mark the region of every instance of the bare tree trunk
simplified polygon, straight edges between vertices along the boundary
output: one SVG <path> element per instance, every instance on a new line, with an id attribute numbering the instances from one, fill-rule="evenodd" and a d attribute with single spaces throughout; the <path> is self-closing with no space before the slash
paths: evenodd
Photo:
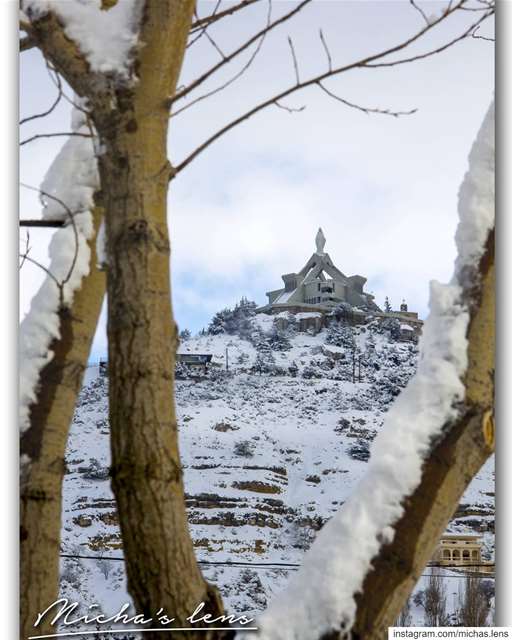
<path id="1" fill-rule="evenodd" d="M 378 639 L 387 637 L 387 628 L 392 625 L 434 551 L 439 540 L 454 512 L 465 489 L 494 449 L 494 424 L 492 411 L 494 395 L 494 325 L 495 313 L 494 232 L 488 238 L 486 250 L 475 273 L 469 275 L 463 292 L 469 305 L 471 317 L 468 333 L 468 350 L 469 360 L 465 382 L 466 394 L 464 405 L 460 410 L 460 417 L 454 425 L 447 425 L 444 437 L 434 446 L 424 465 L 421 483 L 413 494 L 406 500 L 404 513 L 396 525 L 394 541 L 383 546 L 372 564 L 373 570 L 366 576 L 362 592 L 356 596 L 357 608 L 356 621 L 353 628 L 353 638 Z"/>
<path id="2" fill-rule="evenodd" d="M 210 587 L 203 578 L 195 557 L 185 506 L 182 470 L 179 456 L 174 398 L 174 371 L 177 336 L 171 308 L 169 262 L 170 250 L 167 226 L 167 192 L 171 172 L 166 149 L 168 124 L 167 98 L 175 91 L 195 2 L 174 0 L 168 2 L 148 3 L 139 39 L 144 43 L 138 59 L 139 82 L 132 90 L 117 90 L 119 109 L 96 118 L 97 128 L 107 151 L 100 159 L 101 184 L 106 195 L 107 221 L 106 225 L 109 266 L 107 282 L 108 294 L 109 392 L 112 459 L 112 484 L 118 509 L 129 589 L 138 611 L 153 619 L 160 607 L 177 620 L 174 626 L 190 626 L 186 619 L 202 601 L 206 603 L 205 612 L 222 613 L 222 605 L 216 590 Z"/>
<path id="3" fill-rule="evenodd" d="M 130 85 L 92 71 L 78 48 L 66 35 L 57 17 L 50 12 L 31 22 L 31 33 L 37 45 L 78 94 L 88 98 L 92 118 L 105 151 L 99 158 L 100 181 L 105 199 L 107 247 L 109 261 L 108 280 L 109 318 L 108 322 L 110 411 L 112 459 L 112 484 L 117 503 L 124 548 L 129 589 L 138 610 L 152 617 L 161 608 L 181 626 L 188 626 L 186 619 L 201 602 L 205 602 L 204 612 L 219 613 L 223 611 L 217 591 L 205 582 L 196 561 L 187 521 L 174 403 L 174 373 L 176 330 L 170 305 L 169 246 L 167 227 L 167 190 L 173 170 L 167 159 L 167 137 L 169 117 L 169 99 L 175 92 L 195 4 L 194 0 L 165 0 L 144 3 L 134 68 L 138 83 Z M 51 566 L 56 551 L 54 543 L 46 551 Z M 55 521 L 54 515 L 45 515 L 41 522 Z M 31 535 L 37 536 L 38 526 L 30 524 Z"/>
<path id="4" fill-rule="evenodd" d="M 81 287 L 74 295 L 72 307 L 60 309 L 60 338 L 52 343 L 53 359 L 42 369 L 37 399 L 30 409 L 30 425 L 21 438 L 20 453 L 30 459 L 22 476 L 20 490 L 20 535 L 21 539 L 20 556 L 20 616 L 21 638 L 33 635 L 36 616 L 57 599 L 59 591 L 59 567 L 62 483 L 65 469 L 64 455 L 70 426 L 100 312 L 105 290 L 105 275 L 96 268 L 95 237 L 90 241 L 91 251 L 90 274 L 83 279 Z M 97 231 L 103 211 L 98 207 L 94 212 L 94 226 Z M 47 621 L 37 628 L 39 634 L 50 633 L 52 629 Z"/>

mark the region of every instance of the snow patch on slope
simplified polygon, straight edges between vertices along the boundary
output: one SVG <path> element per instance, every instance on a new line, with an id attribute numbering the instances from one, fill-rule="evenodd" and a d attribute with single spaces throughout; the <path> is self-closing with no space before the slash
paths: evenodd
<path id="1" fill-rule="evenodd" d="M 257 352 L 250 342 L 226 333 L 189 338 L 181 347 L 190 352 L 213 353 L 210 375 L 200 381 L 176 380 L 176 402 L 187 505 L 191 532 L 200 560 L 223 562 L 244 561 L 250 563 L 301 563 L 320 525 L 333 516 L 354 490 L 367 469 L 366 459 L 354 454 L 354 445 L 371 442 L 381 427 L 392 400 L 380 385 L 399 376 L 401 390 L 416 368 L 416 346 L 394 340 L 388 332 L 378 333 L 376 324 L 352 328 L 364 353 L 365 343 L 373 343 L 380 369 L 371 374 L 372 365 L 364 368 L 363 382 L 327 378 L 333 370 L 316 366 L 325 376 L 308 380 L 300 374 L 316 360 L 332 361 L 323 351 L 324 347 L 341 354 L 344 348 L 325 343 L 331 332 L 324 330 L 315 336 L 300 332 L 290 335 L 291 348 L 284 352 L 274 351 L 275 358 L 286 370 L 294 360 L 299 367 L 296 376 L 249 373 Z M 113 496 L 106 472 L 110 463 L 108 416 L 108 383 L 97 366 L 87 369 L 66 451 L 67 472 L 64 479 L 62 544 L 66 554 L 104 556 L 101 560 L 62 559 L 62 596 L 90 605 L 97 602 L 105 613 L 113 613 L 125 602 L 130 602 L 122 563 L 106 559 L 123 555 Z M 207 578 L 219 588 L 228 612 L 256 616 L 283 589 L 294 572 L 294 568 L 202 566 Z M 494 508 L 493 460 L 488 460 L 461 500 L 470 515 L 459 515 L 449 526 L 450 533 L 482 533 L 488 558 L 492 557 Z M 223 373 L 226 345 L 229 349 L 230 375 Z M 423 613 L 413 610 L 414 624 L 423 624 Z"/>

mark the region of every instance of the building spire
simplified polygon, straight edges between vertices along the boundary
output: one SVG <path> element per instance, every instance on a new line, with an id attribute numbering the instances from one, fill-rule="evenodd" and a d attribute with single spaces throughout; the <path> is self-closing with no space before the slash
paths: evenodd
<path id="1" fill-rule="evenodd" d="M 326 243 L 326 239 L 321 228 L 319 228 L 315 238 L 316 246 L 317 250 L 316 253 L 321 255 L 324 254 L 324 248 Z"/>

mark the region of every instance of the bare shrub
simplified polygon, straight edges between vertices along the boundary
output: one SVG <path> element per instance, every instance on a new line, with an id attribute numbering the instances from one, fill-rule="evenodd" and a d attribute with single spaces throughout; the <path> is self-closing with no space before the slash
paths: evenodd
<path id="1" fill-rule="evenodd" d="M 408 597 L 401 612 L 400 613 L 396 621 L 395 626 L 402 627 L 408 627 L 412 625 L 411 603 L 411 599 L 412 598 Z"/>
<path id="2" fill-rule="evenodd" d="M 423 602 L 423 606 L 425 610 L 424 626 L 449 626 L 449 618 L 446 609 L 446 586 L 442 576 L 438 570 L 432 568 L 432 572 L 429 576 L 428 584 L 424 592 Z"/>
<path id="3" fill-rule="evenodd" d="M 487 626 L 487 620 L 489 612 L 489 600 L 484 588 L 482 586 L 482 581 L 477 575 L 468 575 L 459 588 L 457 617 L 459 624 L 463 626 L 478 627 Z"/>

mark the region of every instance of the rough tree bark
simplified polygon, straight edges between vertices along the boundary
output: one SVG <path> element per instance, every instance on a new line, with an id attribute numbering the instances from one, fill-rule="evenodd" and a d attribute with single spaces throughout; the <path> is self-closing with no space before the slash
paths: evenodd
<path id="1" fill-rule="evenodd" d="M 478 471 L 494 450 L 494 427 L 493 406 L 494 396 L 495 296 L 494 233 L 490 233 L 487 243 L 486 250 L 475 273 L 468 277 L 463 294 L 469 305 L 471 317 L 468 332 L 468 367 L 465 381 L 466 393 L 464 404 L 460 409 L 460 417 L 455 424 L 447 426 L 444 436 L 434 446 L 424 466 L 421 483 L 405 504 L 405 511 L 395 527 L 394 540 L 382 548 L 364 582 L 362 591 L 357 597 L 357 614 L 351 637 L 357 639 L 387 639 L 387 628 L 392 626 L 427 563 L 431 559 L 438 541 L 454 512 L 464 491 Z"/>
<path id="2" fill-rule="evenodd" d="M 30 409 L 30 425 L 20 439 L 20 454 L 31 459 L 21 479 L 20 490 L 20 627 L 21 639 L 31 635 L 37 615 L 57 599 L 59 591 L 59 567 L 62 483 L 64 474 L 64 455 L 70 426 L 105 293 L 105 276 L 96 266 L 95 236 L 90 240 L 91 254 L 90 274 L 83 279 L 80 290 L 75 293 L 72 306 L 60 310 L 60 339 L 54 341 L 50 347 L 54 354 L 53 359 L 42 369 L 37 399 Z M 98 206 L 93 213 L 95 231 L 104 212 Z M 37 633 L 50 633 L 52 628 L 41 624 Z"/>
<path id="3" fill-rule="evenodd" d="M 106 199 L 106 229 L 109 264 L 107 281 L 108 297 L 109 390 L 112 463 L 112 484 L 118 508 L 129 589 L 138 611 L 151 618 L 161 608 L 176 619 L 175 627 L 190 626 L 186 619 L 202 601 L 206 603 L 205 611 L 219 615 L 223 610 L 217 591 L 204 580 L 196 560 L 187 520 L 182 472 L 178 449 L 177 427 L 173 395 L 176 330 L 171 308 L 169 262 L 170 250 L 167 226 L 167 192 L 172 169 L 167 158 L 168 107 L 167 98 L 175 92 L 195 3 L 188 0 L 147 4 L 140 32 L 141 47 L 136 66 L 139 82 L 133 87 L 116 91 L 118 109 L 114 112 L 96 111 L 95 121 L 106 152 L 100 159 L 100 176 Z"/>
<path id="4" fill-rule="evenodd" d="M 167 228 L 167 189 L 173 170 L 167 158 L 168 98 L 175 93 L 195 4 L 194 0 L 145 2 L 133 65 L 138 81 L 133 86 L 92 70 L 75 44 L 66 37 L 57 17 L 51 11 L 31 23 L 29 31 L 37 46 L 79 96 L 87 98 L 90 114 L 105 150 L 99 159 L 100 181 L 104 200 L 108 261 L 108 314 L 110 417 L 112 457 L 112 484 L 118 507 L 129 589 L 138 611 L 152 618 L 160 608 L 176 619 L 176 626 L 188 626 L 186 619 L 202 601 L 205 605 L 203 613 L 220 614 L 224 612 L 218 592 L 202 578 L 188 529 L 173 394 L 176 329 L 170 304 L 169 243 Z M 57 558 L 58 531 L 54 531 L 55 544 L 46 545 L 45 565 L 54 566 Z M 32 583 L 37 603 L 53 601 L 53 595 Z M 41 523 L 56 522 L 55 511 L 41 518 Z M 33 607 L 23 605 L 25 617 L 31 619 Z M 37 536 L 38 527 L 31 523 L 31 536 Z M 33 565 L 29 552 L 26 561 Z"/>

